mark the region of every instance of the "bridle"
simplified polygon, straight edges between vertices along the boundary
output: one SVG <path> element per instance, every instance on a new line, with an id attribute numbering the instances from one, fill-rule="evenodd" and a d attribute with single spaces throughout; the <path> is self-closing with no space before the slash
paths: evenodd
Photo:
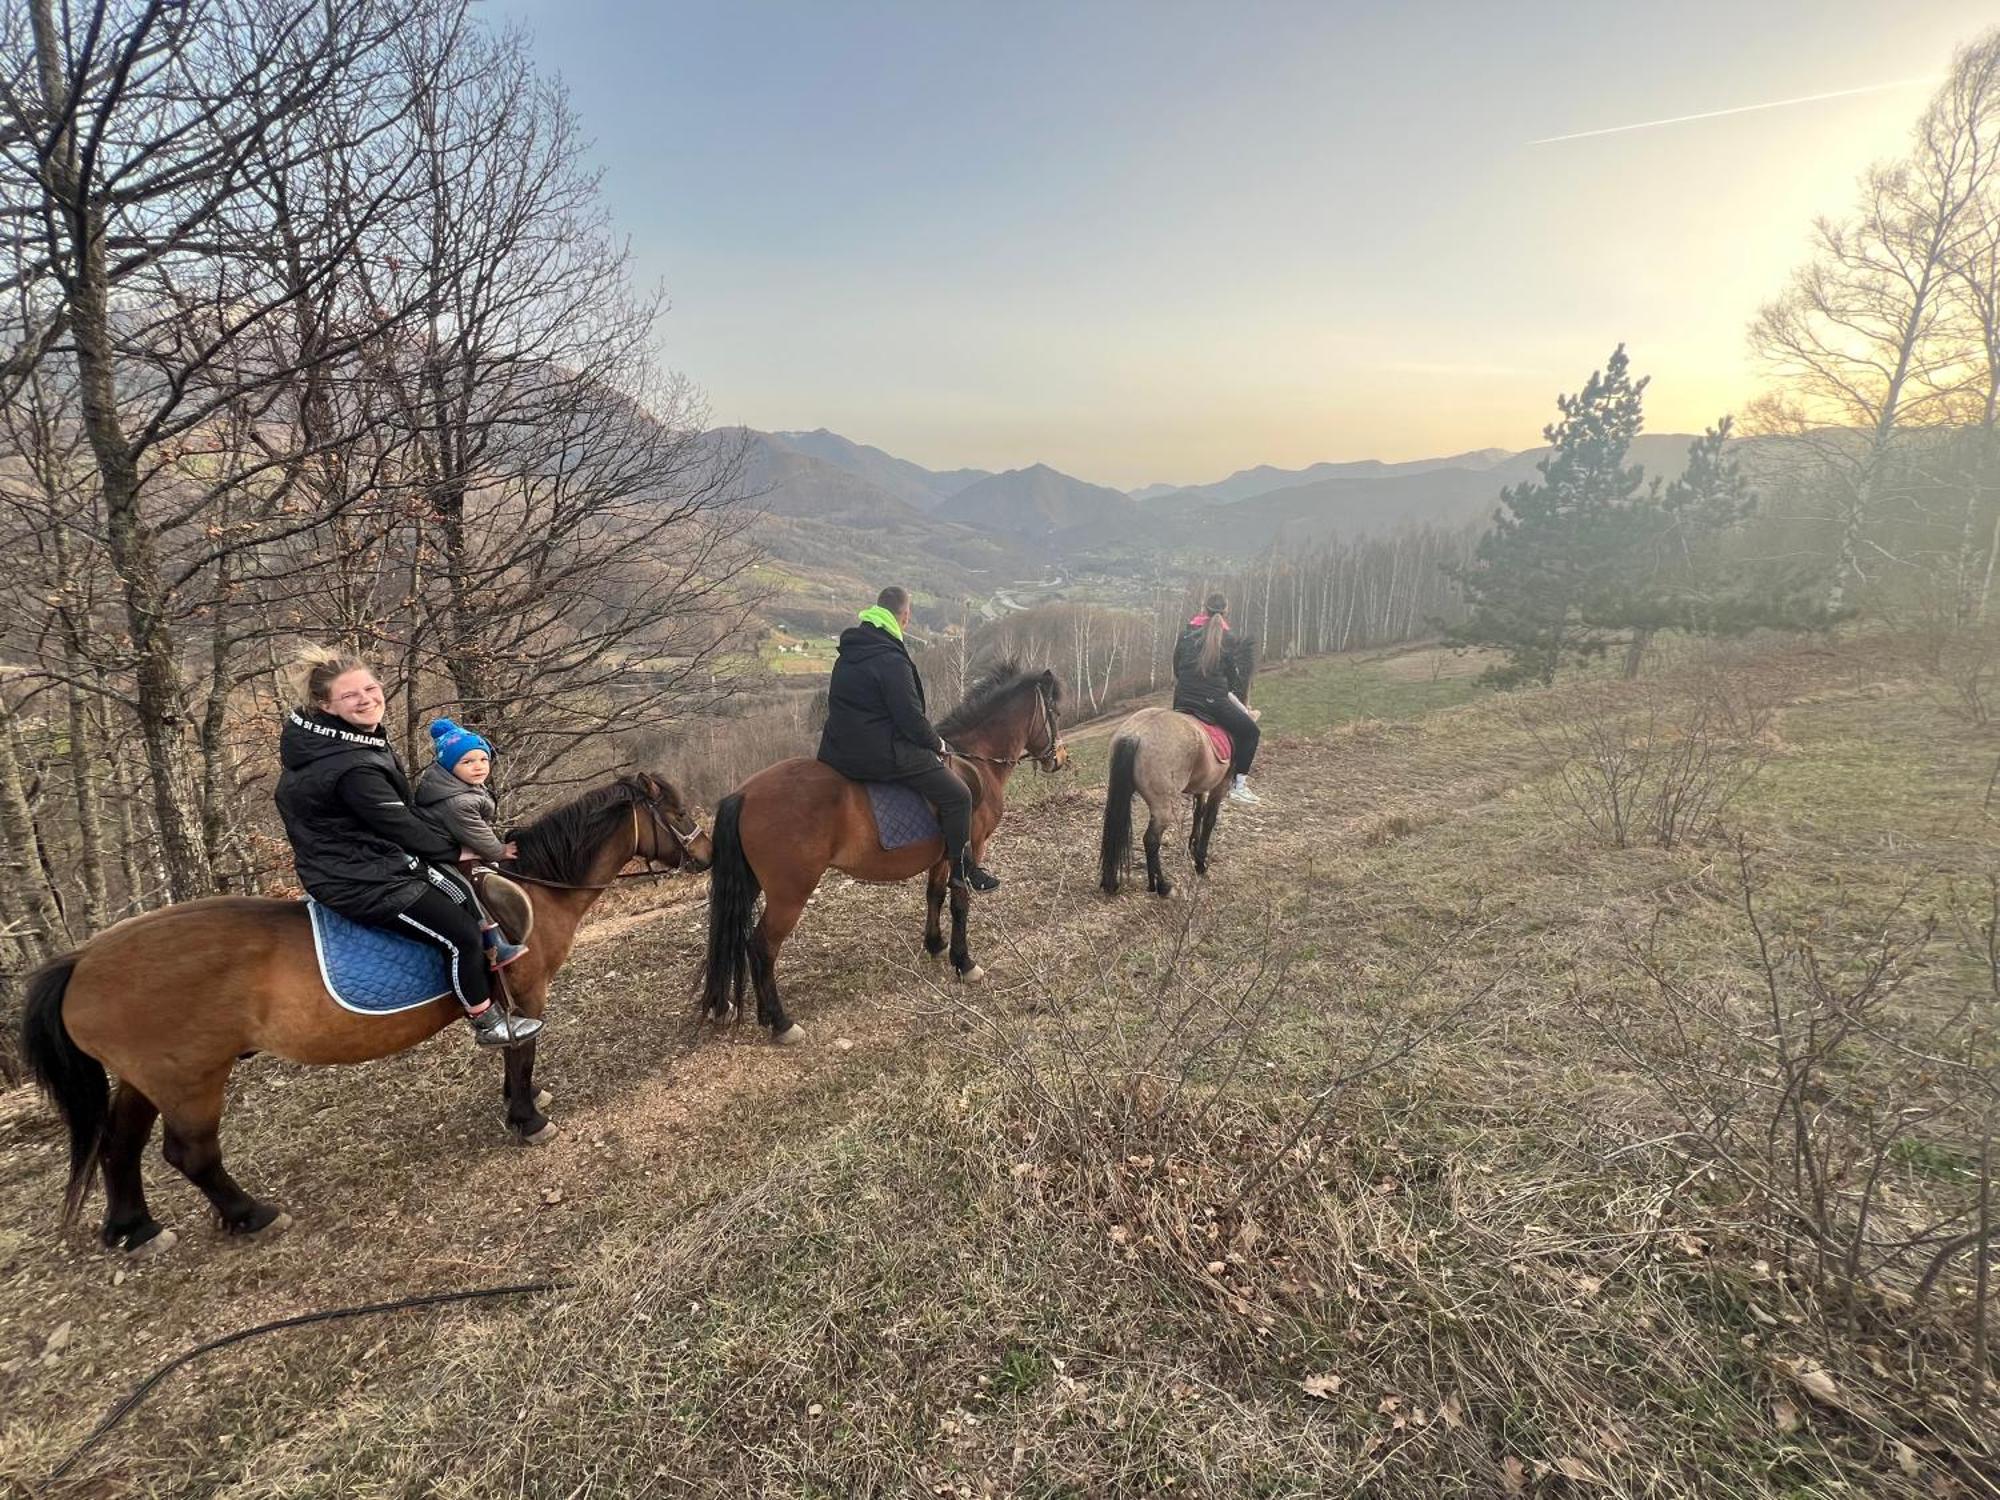
<path id="1" fill-rule="evenodd" d="M 1035 689 L 1044 731 L 1044 747 L 1038 752 L 1030 745 L 1025 746 L 1021 755 L 1012 758 L 988 756 L 962 750 L 955 746 L 948 746 L 952 755 L 960 759 L 992 765 L 1010 767 L 1034 761 L 1043 772 L 1052 774 L 1060 768 L 1056 758 L 1061 748 L 1058 713 L 1045 687 L 1038 682 Z"/>
<path id="2" fill-rule="evenodd" d="M 684 832 L 662 813 L 655 798 L 637 797 L 632 802 L 634 856 L 644 860 L 645 868 L 629 872 L 622 871 L 605 884 L 574 884 L 556 881 L 508 870 L 500 871 L 510 880 L 551 889 L 602 892 L 621 881 L 662 878 L 676 874 L 693 863 L 692 842 L 703 834 L 699 821 L 691 815 L 687 816 L 688 830 Z M 677 865 L 659 865 L 654 855 L 639 856 L 641 827 L 640 812 L 642 807 L 655 827 L 666 834 L 678 848 L 682 863 Z"/>

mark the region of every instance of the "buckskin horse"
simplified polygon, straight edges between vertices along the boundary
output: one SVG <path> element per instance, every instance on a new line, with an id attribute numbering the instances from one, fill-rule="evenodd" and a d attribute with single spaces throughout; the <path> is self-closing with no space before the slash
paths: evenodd
<path id="1" fill-rule="evenodd" d="M 1187 796 L 1193 814 L 1188 843 L 1196 874 L 1207 874 L 1209 846 L 1220 805 L 1231 781 L 1228 761 L 1211 741 L 1206 725 L 1189 714 L 1159 707 L 1140 708 L 1119 725 L 1112 739 L 1107 796 L 1100 847 L 1100 884 L 1106 894 L 1116 895 L 1131 853 L 1132 799 L 1136 791 L 1147 803 L 1149 817 L 1144 839 L 1148 889 L 1164 899 L 1173 890 L 1160 860 L 1164 826 L 1178 797 Z"/>
<path id="2" fill-rule="evenodd" d="M 775 979 L 776 958 L 822 876 L 831 867 L 865 882 L 901 882 L 928 871 L 925 948 L 934 959 L 946 949 L 940 914 L 949 889 L 952 918 L 951 962 L 960 979 L 975 983 L 985 976 L 967 948 L 968 892 L 950 885 L 941 835 L 894 850 L 883 850 L 866 786 L 813 759 L 793 757 L 755 774 L 717 806 L 714 824 L 707 957 L 701 1008 L 710 1019 L 724 1021 L 739 1015 L 747 976 L 756 989 L 759 1019 L 779 1043 L 801 1042 L 806 1032 L 785 1013 Z M 962 703 L 936 725 L 975 794 L 970 847 L 976 863 L 1003 818 L 1005 785 L 1018 765 L 1031 760 L 1050 773 L 1068 763 L 1059 728 L 1061 685 L 1053 672 L 1028 670 L 1004 661 L 981 674 L 969 687 Z"/>
<path id="3" fill-rule="evenodd" d="M 278 1207 L 247 1194 L 223 1168 L 218 1136 L 227 1080 L 238 1059 L 262 1051 L 310 1065 L 365 1062 L 408 1050 L 458 1020 L 462 1009 L 450 996 L 384 1015 L 356 1014 L 336 1004 L 323 984 L 304 902 L 225 895 L 183 903 L 126 919 L 39 969 L 28 981 L 21 1037 L 30 1068 L 67 1122 L 72 1156 L 62 1222 L 72 1222 L 100 1170 L 108 1198 L 101 1238 L 107 1246 L 147 1255 L 170 1247 L 177 1237 L 152 1218 L 143 1191 L 140 1163 L 157 1115 L 164 1121 L 164 1156 L 206 1195 L 228 1232 L 251 1236 L 290 1223 Z M 710 843 L 669 781 L 637 773 L 592 790 L 511 833 L 520 855 L 508 875 L 528 888 L 534 935 L 529 953 L 505 971 L 516 1010 L 540 1017 L 551 978 L 566 960 L 584 914 L 634 857 L 695 871 L 706 866 Z M 505 1051 L 508 1125 L 526 1141 L 548 1138 L 547 1095 L 533 1084 L 534 1041 Z"/>

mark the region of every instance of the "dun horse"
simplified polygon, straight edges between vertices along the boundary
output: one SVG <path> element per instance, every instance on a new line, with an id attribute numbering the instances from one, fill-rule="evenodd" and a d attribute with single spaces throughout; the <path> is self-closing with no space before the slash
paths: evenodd
<path id="1" fill-rule="evenodd" d="M 63 1222 L 73 1220 L 101 1168 L 108 1200 L 101 1238 L 108 1247 L 148 1253 L 169 1247 L 176 1237 L 152 1217 L 143 1192 L 140 1163 L 157 1115 L 165 1122 L 164 1156 L 205 1193 L 228 1231 L 249 1236 L 289 1222 L 278 1207 L 247 1194 L 223 1168 L 218 1136 L 226 1084 L 236 1060 L 259 1051 L 314 1065 L 369 1061 L 406 1050 L 457 1021 L 463 1012 L 453 997 L 383 1016 L 355 1014 L 334 1003 L 322 983 L 304 903 L 253 897 L 217 897 L 172 906 L 125 920 L 40 969 L 28 982 L 22 1039 L 30 1067 L 68 1124 L 72 1159 Z M 509 874 L 528 887 L 534 911 L 533 946 L 506 974 L 517 1009 L 540 1017 L 551 976 L 564 963 L 584 914 L 634 856 L 698 870 L 708 862 L 709 844 L 671 784 L 643 773 L 595 789 L 513 833 L 520 856 Z M 526 1140 L 547 1138 L 546 1096 L 533 1083 L 534 1041 L 506 1050 L 507 1122 Z M 107 1067 L 120 1081 L 109 1091 Z"/>
<path id="2" fill-rule="evenodd" d="M 934 959 L 946 949 L 940 915 L 948 891 L 948 869 L 941 837 L 894 850 L 882 850 L 867 790 L 814 759 L 793 758 L 764 769 L 723 800 L 716 811 L 703 1010 L 711 1019 L 726 1020 L 739 1012 L 747 976 L 756 989 L 759 1019 L 781 1043 L 803 1040 L 804 1032 L 783 1009 L 774 973 L 777 955 L 827 868 L 834 868 L 863 881 L 899 882 L 929 871 L 925 947 Z M 970 849 L 976 863 L 1003 817 L 1005 785 L 1018 765 L 1031 759 L 1052 773 L 1068 761 L 1059 731 L 1060 684 L 1052 672 L 1035 673 L 1004 662 L 974 681 L 960 706 L 936 725 L 975 794 Z M 952 918 L 951 961 L 960 978 L 975 982 L 984 977 L 967 948 L 968 892 L 949 887 Z M 755 912 L 760 891 L 765 901 L 761 917 Z"/>
<path id="3" fill-rule="evenodd" d="M 1161 862 L 1162 833 L 1177 801 L 1185 795 L 1191 803 L 1190 852 L 1197 875 L 1207 874 L 1209 846 L 1221 802 L 1231 781 L 1228 764 L 1218 757 L 1203 725 L 1189 714 L 1152 706 L 1136 711 L 1120 725 L 1112 740 L 1108 790 L 1100 849 L 1102 890 L 1116 895 L 1131 854 L 1132 800 L 1135 792 L 1145 799 L 1149 814 L 1144 840 L 1148 890 L 1164 898 L 1172 889 Z"/>

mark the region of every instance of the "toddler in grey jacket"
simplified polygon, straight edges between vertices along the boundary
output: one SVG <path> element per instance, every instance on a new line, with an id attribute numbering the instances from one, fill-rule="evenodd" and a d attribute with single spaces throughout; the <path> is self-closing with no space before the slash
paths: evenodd
<path id="1" fill-rule="evenodd" d="M 479 860 L 490 863 L 514 857 L 515 849 L 505 839 L 497 823 L 497 801 L 485 785 L 491 774 L 493 751 L 491 744 L 475 731 L 440 718 L 430 724 L 436 758 L 417 783 L 414 800 L 420 813 Z M 483 930 L 497 968 L 512 962 L 528 950 L 523 946 L 507 943 L 490 921 L 483 921 Z"/>

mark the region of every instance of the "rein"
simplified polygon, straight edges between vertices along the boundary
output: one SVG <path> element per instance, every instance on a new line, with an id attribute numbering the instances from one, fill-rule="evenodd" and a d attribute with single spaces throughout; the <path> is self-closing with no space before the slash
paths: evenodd
<path id="1" fill-rule="evenodd" d="M 1036 689 L 1037 701 L 1041 708 L 1046 742 L 1044 749 L 1039 752 L 1025 746 L 1020 754 L 1012 758 L 989 756 L 963 750 L 947 741 L 947 748 L 957 759 L 1004 767 L 1013 767 L 1032 761 L 1047 767 L 1054 759 L 1060 743 L 1055 711 L 1043 689 L 1038 685 Z"/>

